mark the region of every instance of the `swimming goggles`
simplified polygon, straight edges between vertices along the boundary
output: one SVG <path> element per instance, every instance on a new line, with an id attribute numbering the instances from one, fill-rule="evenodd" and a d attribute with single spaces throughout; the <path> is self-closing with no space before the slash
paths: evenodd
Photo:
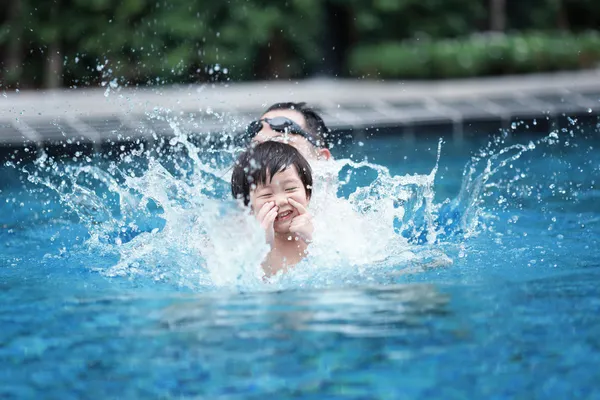
<path id="1" fill-rule="evenodd" d="M 303 129 L 296 123 L 290 119 L 285 117 L 276 117 L 272 118 L 265 118 L 251 122 L 247 127 L 244 137 L 248 142 L 259 133 L 263 128 L 263 122 L 267 123 L 273 131 L 288 134 L 294 134 L 302 136 L 314 146 L 319 148 L 319 145 L 314 137 Z"/>

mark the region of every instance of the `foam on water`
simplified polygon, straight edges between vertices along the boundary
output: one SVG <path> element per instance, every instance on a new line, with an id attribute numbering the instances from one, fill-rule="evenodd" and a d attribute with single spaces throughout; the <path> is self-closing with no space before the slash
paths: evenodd
<path id="1" fill-rule="evenodd" d="M 386 167 L 365 161 L 360 162 L 344 159 L 322 162 L 314 166 L 315 186 L 309 210 L 314 214 L 315 239 L 309 248 L 309 256 L 289 273 L 272 278 L 269 285 L 265 285 L 260 263 L 268 251 L 262 232 L 253 217 L 229 197 L 229 168 L 239 148 L 212 144 L 204 136 L 198 148 L 175 120 L 169 119 L 174 136 L 160 147 L 152 150 L 141 147 L 124 153 L 105 167 L 80 162 L 64 163 L 43 154 L 32 166 L 22 167 L 30 181 L 57 194 L 62 204 L 88 229 L 89 237 L 83 246 L 70 251 L 97 254 L 99 258 L 88 267 L 108 276 L 144 276 L 197 290 L 227 287 L 243 290 L 270 290 L 287 287 L 313 286 L 386 280 L 387 275 L 435 267 L 451 265 L 453 255 L 448 252 L 449 244 L 460 247 L 461 241 L 451 241 L 458 235 L 463 238 L 475 235 L 485 227 L 485 198 L 500 187 L 512 184 L 523 177 L 519 171 L 508 178 L 491 179 L 500 171 L 541 144 L 551 145 L 559 139 L 557 131 L 535 142 L 505 146 L 501 135 L 472 158 L 465 168 L 461 190 L 455 199 L 435 204 L 435 182 L 442 146 L 439 141 L 436 161 L 429 174 L 394 176 Z"/>

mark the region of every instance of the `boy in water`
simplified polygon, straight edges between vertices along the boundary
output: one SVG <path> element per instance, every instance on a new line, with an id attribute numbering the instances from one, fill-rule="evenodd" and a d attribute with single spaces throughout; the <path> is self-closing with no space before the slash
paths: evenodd
<path id="1" fill-rule="evenodd" d="M 312 194 L 312 174 L 310 165 L 297 149 L 287 144 L 275 141 L 268 141 L 252 146 L 239 157 L 234 167 L 231 180 L 232 194 L 234 198 L 242 200 L 245 206 L 249 206 L 265 233 L 265 238 L 271 249 L 262 265 L 266 275 L 271 276 L 300 262 L 305 256 L 308 245 L 312 239 L 313 231 L 312 216 L 307 210 Z"/>

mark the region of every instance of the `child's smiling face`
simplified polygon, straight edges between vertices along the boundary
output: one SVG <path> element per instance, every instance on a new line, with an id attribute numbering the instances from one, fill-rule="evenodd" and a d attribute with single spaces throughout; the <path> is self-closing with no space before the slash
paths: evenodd
<path id="1" fill-rule="evenodd" d="M 277 209 L 277 217 L 274 222 L 274 231 L 278 233 L 288 233 L 291 222 L 295 217 L 299 215 L 298 210 L 289 203 L 289 199 L 293 199 L 306 208 L 309 203 L 309 198 L 303 183 L 299 176 L 295 166 L 291 165 L 273 175 L 271 181 L 264 184 L 259 184 L 255 189 L 250 192 L 250 200 L 253 211 L 257 213 L 268 203 L 272 203 Z"/>

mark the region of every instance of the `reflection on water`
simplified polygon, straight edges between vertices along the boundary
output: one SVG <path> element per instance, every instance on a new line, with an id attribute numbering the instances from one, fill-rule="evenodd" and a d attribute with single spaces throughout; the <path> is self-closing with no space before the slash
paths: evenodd
<path id="1" fill-rule="evenodd" d="M 422 284 L 396 285 L 338 289 L 293 291 L 247 295 L 233 294 L 226 296 L 221 295 L 208 298 L 190 299 L 161 310 L 158 320 L 163 327 L 176 332 L 207 332 L 207 328 L 216 326 L 244 330 L 239 333 L 245 337 L 267 338 L 283 331 L 305 331 L 338 333 L 351 337 L 368 337 L 405 335 L 407 330 L 423 328 L 428 318 L 444 316 L 450 313 L 448 309 L 449 298 L 432 285 Z"/>

